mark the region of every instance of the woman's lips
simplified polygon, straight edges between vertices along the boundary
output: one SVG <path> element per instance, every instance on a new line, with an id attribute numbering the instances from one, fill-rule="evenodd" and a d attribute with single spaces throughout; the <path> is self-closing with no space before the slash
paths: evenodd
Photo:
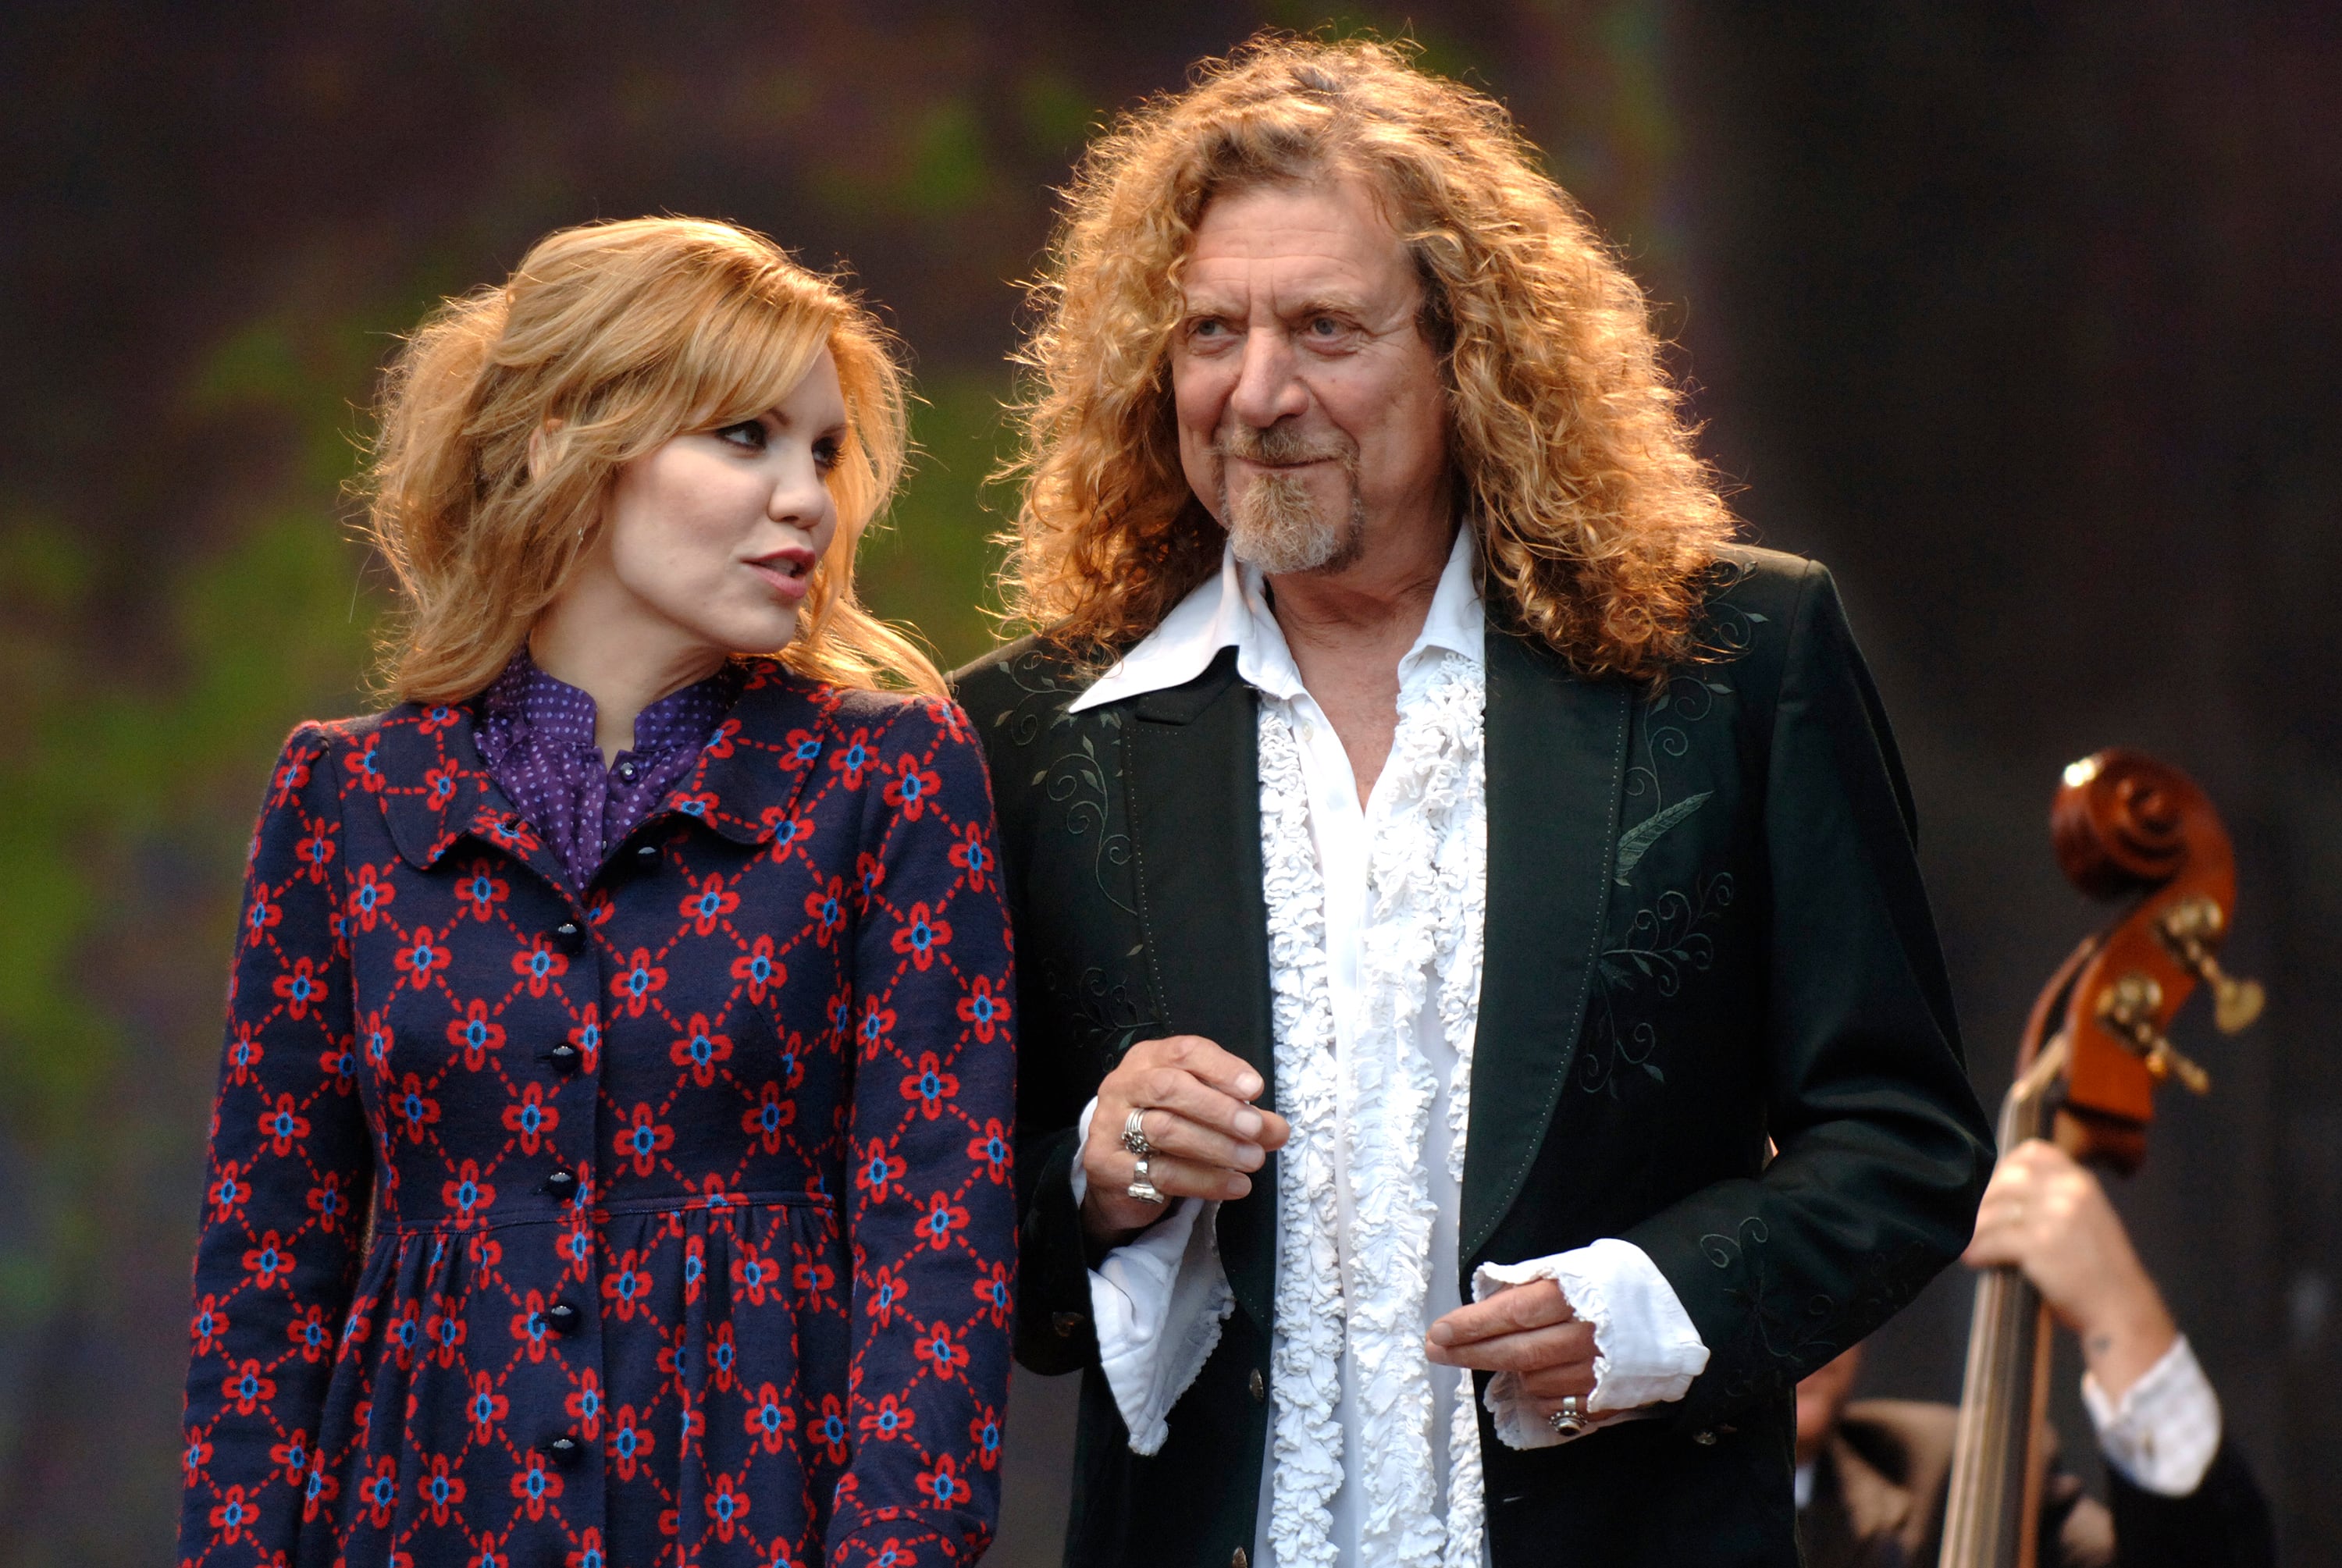
<path id="1" fill-rule="evenodd" d="M 800 602 L 809 590 L 814 557 L 808 553 L 790 552 L 745 563 L 748 569 L 759 576 L 776 596 L 790 604 Z"/>

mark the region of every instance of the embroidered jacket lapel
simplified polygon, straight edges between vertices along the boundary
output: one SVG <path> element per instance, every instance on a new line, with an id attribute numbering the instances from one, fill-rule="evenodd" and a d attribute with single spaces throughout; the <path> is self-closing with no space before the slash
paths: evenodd
<path id="1" fill-rule="evenodd" d="M 1522 1193 L 1567 1080 L 1581 1034 L 1617 836 L 1632 693 L 1624 683 L 1579 680 L 1548 650 L 1508 631 L 1492 617 L 1486 639 L 1487 900 L 1484 962 L 1459 1226 L 1463 1263 L 1468 1268 Z"/>
<path id="2" fill-rule="evenodd" d="M 1236 651 L 1230 647 L 1192 683 L 1135 698 L 1135 722 L 1125 725 L 1126 777 L 1146 955 L 1166 1031 L 1200 1034 L 1251 1063 L 1267 1085 L 1261 1104 L 1275 1104 L 1272 1020 L 1261 864 L 1256 714 L 1255 694 L 1236 675 Z M 1217 1235 L 1233 1292 L 1247 1313 L 1265 1329 L 1269 1325 L 1275 1265 L 1276 1161 L 1270 1161 L 1246 1200 L 1221 1206 Z"/>

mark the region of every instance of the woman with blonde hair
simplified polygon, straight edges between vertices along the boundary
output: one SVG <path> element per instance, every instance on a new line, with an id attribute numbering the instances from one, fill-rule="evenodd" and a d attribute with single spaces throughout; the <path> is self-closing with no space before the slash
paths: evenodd
<path id="1" fill-rule="evenodd" d="M 1012 1264 L 1010 957 L 982 761 L 930 664 L 854 600 L 855 545 L 897 482 L 905 449 L 902 383 L 876 325 L 843 292 L 758 235 L 716 223 L 654 218 L 565 230 L 537 244 L 507 282 L 442 306 L 406 345 L 387 384 L 369 528 L 396 573 L 405 613 L 385 654 L 387 713 L 296 729 L 279 760 L 250 854 L 195 1274 L 180 1559 L 197 1564 L 840 1564 L 973 1562 L 991 1534 Z"/>

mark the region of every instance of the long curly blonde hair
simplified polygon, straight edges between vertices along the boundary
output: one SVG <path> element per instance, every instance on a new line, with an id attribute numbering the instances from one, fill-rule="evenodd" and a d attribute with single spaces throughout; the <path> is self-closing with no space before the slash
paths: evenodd
<path id="1" fill-rule="evenodd" d="M 1375 191 L 1426 285 L 1423 324 L 1444 361 L 1458 510 L 1476 532 L 1482 580 L 1496 612 L 1557 651 L 1579 672 L 1647 680 L 1694 654 L 1703 576 L 1734 527 L 1663 367 L 1644 296 L 1574 202 L 1537 168 L 1535 153 L 1497 103 L 1416 67 L 1402 45 L 1261 35 L 1226 61 L 1206 63 L 1189 90 L 1147 101 L 1093 145 L 1076 172 L 1034 305 L 1038 320 L 1021 356 L 1035 383 L 1018 410 L 1024 450 L 1007 472 L 1024 485 L 1005 582 L 1011 616 L 1084 657 L 1101 661 L 1144 635 L 1218 564 L 1224 534 L 1186 484 L 1178 458 L 1167 353 L 1182 309 L 1180 271 L 1196 225 L 1214 197 L 1265 185 L 1348 176 Z"/>
<path id="2" fill-rule="evenodd" d="M 853 686 L 900 685 L 941 694 L 943 680 L 919 647 L 859 605 L 853 590 L 854 556 L 863 534 L 897 488 L 906 459 L 906 387 L 884 329 L 837 282 L 797 265 L 770 238 L 725 223 L 663 216 L 556 230 L 533 246 L 506 282 L 445 303 L 425 320 L 390 367 L 377 409 L 379 431 L 366 475 L 368 535 L 394 569 L 402 600 L 383 644 L 378 685 L 393 700 L 461 702 L 488 686 L 569 579 L 601 520 L 618 469 L 677 434 L 758 416 L 785 398 L 826 346 L 836 365 L 848 411 L 848 436 L 828 477 L 840 521 L 799 611 L 797 636 L 776 656 L 807 677 Z"/>

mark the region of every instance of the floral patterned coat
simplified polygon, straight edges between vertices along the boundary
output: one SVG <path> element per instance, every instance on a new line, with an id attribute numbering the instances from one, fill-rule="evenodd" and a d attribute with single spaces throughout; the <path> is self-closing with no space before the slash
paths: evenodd
<path id="1" fill-rule="evenodd" d="M 1011 958 L 984 764 L 956 707 L 816 685 L 762 661 L 693 774 L 579 893 L 481 766 L 467 707 L 408 705 L 370 720 L 302 726 L 285 748 L 251 851 L 197 1258 L 184 1452 L 183 1563 L 495 1568 L 958 1563 L 982 1553 L 995 1513 L 1013 1266 Z"/>

